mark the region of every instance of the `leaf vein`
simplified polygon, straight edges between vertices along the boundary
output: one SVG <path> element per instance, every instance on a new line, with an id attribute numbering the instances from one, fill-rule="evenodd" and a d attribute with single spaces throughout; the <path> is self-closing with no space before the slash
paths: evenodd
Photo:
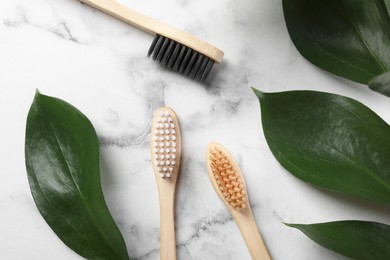
<path id="1" fill-rule="evenodd" d="M 386 70 L 384 64 L 381 62 L 379 58 L 375 55 L 373 51 L 368 44 L 363 35 L 360 29 L 356 23 L 356 21 L 352 15 L 351 17 L 351 22 L 356 32 L 364 46 L 372 57 L 378 64 L 383 71 L 384 73 Z"/>
<path id="2" fill-rule="evenodd" d="M 78 192 L 77 194 L 82 202 L 84 206 L 87 213 L 88 218 L 89 218 L 99 232 L 101 237 L 105 241 L 109 248 L 111 248 L 112 252 L 114 252 L 114 254 L 117 254 L 116 250 L 112 248 L 106 237 L 100 227 L 97 223 L 94 217 L 93 218 L 94 214 L 91 213 L 87 204 L 86 204 L 81 191 L 74 178 L 71 171 L 69 166 L 69 162 L 66 159 L 62 148 L 55 130 L 53 127 L 51 122 L 49 122 L 50 127 L 56 140 L 58 146 L 61 152 L 62 159 L 63 159 L 65 163 L 72 180 Z M 118 254 L 119 258 L 117 259 L 121 259 Z"/>
<path id="3" fill-rule="evenodd" d="M 371 77 L 374 77 L 375 75 L 369 71 L 354 64 L 348 62 L 340 58 L 333 54 L 329 51 L 324 48 L 314 37 L 309 31 L 308 33 L 314 44 L 318 47 L 326 54 L 332 58 L 350 67 L 361 71 L 365 73 L 370 74 Z"/>
<path id="4" fill-rule="evenodd" d="M 297 124 L 295 120 L 291 122 L 297 127 L 297 128 L 311 136 L 313 138 L 317 140 L 323 145 L 329 148 L 334 151 L 353 165 L 357 168 L 376 181 L 384 187 L 389 190 L 390 190 L 390 183 L 388 183 L 384 181 L 375 174 L 373 173 L 366 167 L 360 163 L 359 164 L 355 158 L 351 158 L 348 156 L 342 153 L 341 151 L 325 142 L 320 138 L 318 138 L 310 131 L 304 127 L 303 128 L 302 124 Z M 283 115 L 283 113 L 277 109 L 275 109 L 276 112 Z M 280 149 L 279 148 L 279 152 L 282 153 Z"/>

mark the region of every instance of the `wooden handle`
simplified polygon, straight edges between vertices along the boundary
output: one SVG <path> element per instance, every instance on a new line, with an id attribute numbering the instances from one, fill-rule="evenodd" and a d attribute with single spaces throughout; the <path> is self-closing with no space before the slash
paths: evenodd
<path id="1" fill-rule="evenodd" d="M 136 27 L 150 34 L 154 35 L 156 32 L 156 28 L 158 27 L 159 21 L 144 15 L 140 13 L 130 9 L 112 0 L 80 0 L 80 1 L 93 7 L 116 18 Z"/>
<path id="2" fill-rule="evenodd" d="M 179 170 L 181 155 L 181 139 L 179 122 L 175 113 L 170 107 L 159 107 L 154 113 L 152 123 L 151 140 L 150 144 L 152 163 L 159 193 L 160 215 L 160 259 L 165 260 L 176 260 L 176 247 L 174 221 L 174 205 L 175 191 Z M 163 172 L 168 172 L 168 167 L 170 175 L 169 177 Z M 164 126 L 165 132 L 163 129 L 163 125 L 167 125 L 169 126 Z M 169 123 L 163 123 L 161 122 L 171 122 Z M 165 138 L 166 142 L 162 142 Z M 157 145 L 160 149 L 156 149 Z M 173 151 L 175 146 L 176 151 Z"/>
<path id="3" fill-rule="evenodd" d="M 175 190 L 173 181 L 167 180 L 158 181 L 158 186 L 160 197 L 160 260 L 176 260 L 176 242 L 175 237 L 174 214 L 174 198 Z"/>
<path id="4" fill-rule="evenodd" d="M 238 225 L 239 228 L 243 236 L 252 257 L 252 259 L 259 260 L 270 260 L 271 258 L 264 243 L 260 233 L 258 229 L 250 208 L 246 208 L 248 209 L 241 211 L 237 211 L 231 212 Z"/>
<path id="5" fill-rule="evenodd" d="M 206 42 L 199 39 L 192 35 L 171 26 L 162 23 L 157 20 L 130 9 L 112 0 L 80 0 L 80 1 L 93 7 L 114 17 L 138 28 L 152 35 L 158 34 L 169 38 L 201 53 L 215 61 L 217 63 L 221 63 L 224 54 L 221 50 Z"/>

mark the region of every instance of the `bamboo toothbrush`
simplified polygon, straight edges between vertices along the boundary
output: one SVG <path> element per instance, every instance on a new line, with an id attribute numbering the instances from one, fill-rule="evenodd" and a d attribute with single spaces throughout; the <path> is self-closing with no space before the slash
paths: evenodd
<path id="1" fill-rule="evenodd" d="M 156 60 L 168 68 L 197 80 L 205 81 L 209 74 L 214 63 L 221 63 L 224 54 L 222 51 L 206 42 L 199 39 L 192 35 L 168 25 L 162 23 L 156 20 L 128 8 L 112 0 L 79 0 L 87 4 L 140 29 L 150 34 L 155 36 L 151 46 L 148 52 L 148 56 L 152 55 L 153 59 Z"/>
<path id="2" fill-rule="evenodd" d="M 151 152 L 152 162 L 158 187 L 160 207 L 160 260 L 172 260 L 176 259 L 176 247 L 174 221 L 174 204 L 175 190 L 179 169 L 181 153 L 181 143 L 179 123 L 176 114 L 171 108 L 165 107 L 159 107 L 154 113 L 152 124 L 151 137 Z"/>
<path id="3" fill-rule="evenodd" d="M 251 255 L 253 259 L 259 259 L 266 260 L 271 259 L 257 227 L 251 209 L 243 176 L 237 164 L 227 150 L 223 146 L 216 142 L 213 142 L 208 145 L 206 153 L 206 159 L 209 176 L 214 188 L 227 207 L 237 224 L 244 238 Z"/>

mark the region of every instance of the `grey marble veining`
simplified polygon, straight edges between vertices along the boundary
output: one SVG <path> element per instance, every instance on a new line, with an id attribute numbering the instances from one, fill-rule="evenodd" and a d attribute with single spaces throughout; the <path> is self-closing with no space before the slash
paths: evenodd
<path id="1" fill-rule="evenodd" d="M 131 259 L 159 259 L 159 210 L 157 189 L 152 170 L 149 147 L 150 130 L 153 111 L 160 106 L 169 106 L 176 110 L 181 125 L 183 152 L 176 201 L 176 232 L 178 259 L 250 259 L 250 255 L 235 223 L 212 188 L 205 167 L 205 147 L 211 141 L 219 141 L 230 150 L 241 166 L 246 182 L 254 214 L 273 259 L 342 259 L 342 257 L 315 244 L 299 232 L 284 226 L 282 222 L 310 223 L 346 219 L 359 219 L 388 222 L 389 215 L 379 206 L 364 203 L 316 189 L 294 178 L 281 167 L 270 152 L 262 133 L 259 104 L 251 90 L 251 86 L 271 92 L 299 89 L 307 89 L 337 93 L 351 97 L 365 103 L 389 123 L 388 99 L 371 91 L 366 87 L 335 77 L 315 67 L 300 56 L 289 38 L 283 18 L 282 1 L 250 0 L 220 0 L 210 1 L 178 0 L 154 1 L 120 0 L 123 4 L 191 33 L 221 48 L 225 53 L 223 64 L 215 66 L 209 81 L 205 84 L 193 81 L 163 68 L 146 56 L 152 37 L 74 0 L 9 0 L 0 2 L 0 116 L 2 124 L 0 153 L 2 160 L 0 167 L 0 259 L 76 259 L 81 259 L 58 239 L 41 217 L 31 197 L 24 165 L 24 136 L 26 115 L 37 87 L 43 93 L 64 99 L 78 108 L 91 120 L 98 134 L 101 150 L 101 171 L 103 187 L 107 203 L 125 239 Z"/>

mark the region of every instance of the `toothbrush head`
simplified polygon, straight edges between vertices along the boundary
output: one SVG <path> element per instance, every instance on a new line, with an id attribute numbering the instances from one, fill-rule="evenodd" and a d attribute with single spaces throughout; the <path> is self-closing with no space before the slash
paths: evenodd
<path id="1" fill-rule="evenodd" d="M 237 164 L 227 150 L 223 146 L 216 142 L 213 142 L 208 145 L 206 153 L 206 158 L 208 171 L 210 178 L 215 190 L 227 206 L 239 211 L 246 209 L 248 206 L 248 199 L 247 199 L 245 183 L 241 172 Z"/>
<path id="2" fill-rule="evenodd" d="M 179 124 L 175 112 L 171 108 L 165 107 L 160 107 L 155 112 L 153 117 L 151 135 L 151 142 L 152 160 L 155 173 L 159 175 L 161 178 L 170 179 L 177 176 L 180 161 L 181 147 Z"/>
<path id="3" fill-rule="evenodd" d="M 164 36 L 156 34 L 148 52 L 148 57 L 150 56 L 164 66 L 188 77 L 199 81 L 204 82 L 209 75 L 214 63 L 220 63 L 223 55 L 223 52 L 206 43 L 203 44 L 204 46 L 197 44 L 198 50 L 179 42 Z M 187 44 L 193 42 L 188 40 Z"/>

